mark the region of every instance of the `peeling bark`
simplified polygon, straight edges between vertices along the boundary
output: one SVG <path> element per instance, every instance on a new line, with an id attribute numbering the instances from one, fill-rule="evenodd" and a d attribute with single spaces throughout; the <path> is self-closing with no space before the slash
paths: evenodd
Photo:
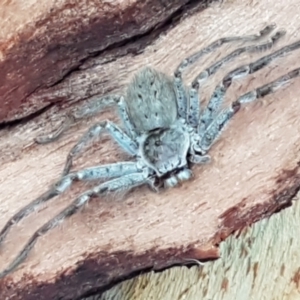
<path id="1" fill-rule="evenodd" d="M 115 200 L 120 196 L 92 201 L 86 209 L 66 222 L 61 229 L 56 229 L 40 239 L 29 258 L 17 271 L 0 282 L 0 296 L 4 299 L 77 299 L 90 293 L 105 289 L 114 283 L 142 271 L 163 269 L 175 264 L 186 264 L 187 259 L 210 259 L 219 257 L 218 246 L 228 235 L 289 205 L 300 186 L 298 161 L 300 108 L 297 98 L 297 82 L 296 78 L 294 84 L 242 109 L 236 116 L 210 153 L 214 161 L 210 165 L 193 168 L 195 178 L 177 188 L 156 195 L 145 188 L 140 188 L 125 196 L 122 202 Z M 33 137 L 57 127 L 72 103 L 99 94 L 122 91 L 136 70 L 148 63 L 170 75 L 183 58 L 220 37 L 243 34 L 256 33 L 271 21 L 288 30 L 287 36 L 275 49 L 297 40 L 298 22 L 287 15 L 300 13 L 296 0 L 287 4 L 278 2 L 270 8 L 267 1 L 214 5 L 201 12 L 197 11 L 181 21 L 136 55 L 125 53 L 131 47 L 127 45 L 106 52 L 104 57 L 99 48 L 99 40 L 89 47 L 96 57 L 82 61 L 80 55 L 70 56 L 68 52 L 61 52 L 62 61 L 72 61 L 67 68 L 60 66 L 40 74 L 41 84 L 25 96 L 27 105 L 34 111 L 50 103 L 62 101 L 60 105 L 53 106 L 45 113 L 27 123 L 8 127 L 1 131 L 0 149 L 1 153 L 0 186 L 1 201 L 0 206 L 0 228 L 19 209 L 42 193 L 58 178 L 69 150 L 82 133 L 94 122 L 95 118 L 81 123 L 72 129 L 60 141 L 44 146 L 32 144 Z M 28 218 L 12 230 L 2 249 L 0 260 L 0 269 L 4 268 L 14 257 L 37 228 L 55 215 L 87 186 L 76 184 L 71 191 L 49 203 L 48 207 Z M 228 103 L 243 93 L 277 78 L 295 67 L 299 53 L 295 51 L 292 55 L 280 59 L 264 70 L 235 83 L 228 94 Z M 128 159 L 105 137 L 81 158 L 76 161 L 75 168 Z M 205 100 L 223 75 L 234 67 L 261 57 L 261 53 L 245 55 L 211 79 L 201 94 Z M 190 82 L 195 75 L 212 61 L 234 49 L 237 45 L 223 47 L 220 51 L 200 62 L 186 74 L 186 82 Z M 105 112 L 99 118 L 117 120 L 114 112 Z M 73 38 L 85 35 L 81 32 L 73 31 Z M 24 77 L 24 82 L 32 81 L 28 70 L 28 77 Z M 117 57 L 120 50 L 125 56 Z M 61 53 L 54 48 L 52 54 Z M 14 71 L 20 69 L 14 64 Z M 0 88 L 8 86 L 3 83 Z"/>

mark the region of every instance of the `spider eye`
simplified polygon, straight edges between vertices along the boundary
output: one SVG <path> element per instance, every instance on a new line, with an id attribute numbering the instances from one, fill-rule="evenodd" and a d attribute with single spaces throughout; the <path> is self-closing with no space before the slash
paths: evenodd
<path id="1" fill-rule="evenodd" d="M 162 143 L 160 140 L 156 140 L 155 142 L 155 146 L 159 146 L 163 144 Z"/>

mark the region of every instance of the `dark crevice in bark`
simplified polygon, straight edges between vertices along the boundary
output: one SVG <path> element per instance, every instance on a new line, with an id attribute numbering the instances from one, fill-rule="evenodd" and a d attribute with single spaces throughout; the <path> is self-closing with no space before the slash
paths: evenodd
<path id="1" fill-rule="evenodd" d="M 157 39 L 161 33 L 167 33 L 170 29 L 174 27 L 181 21 L 187 17 L 197 12 L 202 9 L 206 8 L 208 5 L 217 0 L 189 0 L 186 4 L 182 6 L 177 10 L 168 16 L 164 21 L 157 24 L 146 32 L 130 37 L 119 42 L 114 43 L 108 46 L 102 50 L 93 52 L 88 56 L 80 61 L 77 66 L 71 69 L 58 81 L 54 84 L 48 87 L 57 85 L 62 82 L 72 74 L 73 72 L 80 71 L 82 65 L 92 58 L 94 58 L 103 55 L 104 57 L 106 53 L 116 49 L 122 48 L 126 48 L 131 45 L 137 46 L 123 52 L 121 51 L 116 53 L 116 54 L 113 58 L 109 59 L 101 64 L 103 65 L 116 60 L 121 57 L 126 55 L 131 54 L 137 55 L 143 52 L 146 47 Z"/>
<path id="2" fill-rule="evenodd" d="M 121 277 L 110 283 L 105 286 L 98 288 L 94 288 L 84 293 L 80 296 L 73 300 L 87 300 L 91 299 L 88 297 L 99 297 L 104 293 L 118 284 L 122 283 L 124 281 L 130 280 L 134 278 L 135 277 L 154 271 L 154 273 L 160 273 L 175 267 L 181 267 L 185 266 L 187 269 L 200 264 L 195 261 L 188 261 L 185 263 L 182 261 L 169 265 L 157 270 L 154 270 L 153 267 L 146 268 L 140 269 L 142 270 L 137 270 L 126 276 Z M 216 260 L 216 258 L 209 258 L 207 259 L 203 259 L 199 262 L 204 264 L 205 263 Z"/>
<path id="3" fill-rule="evenodd" d="M 53 103 L 51 103 L 31 114 L 21 118 L 10 121 L 8 121 L 0 123 L 0 130 L 6 130 L 11 129 L 19 125 L 21 125 L 25 124 L 30 121 L 31 121 L 37 117 L 48 111 L 50 109 L 56 104 Z"/>
<path id="4" fill-rule="evenodd" d="M 117 50 L 112 57 L 101 63 L 103 65 L 116 60 L 121 57 L 125 56 L 129 54 L 137 55 L 143 52 L 146 47 L 157 39 L 161 33 L 165 33 L 173 27 L 177 25 L 181 20 L 207 7 L 211 3 L 216 0 L 191 0 L 171 14 L 163 21 L 151 28 L 147 32 L 136 35 L 110 45 L 103 50 L 92 52 L 86 57 L 80 60 L 76 65 L 72 67 L 58 80 L 54 83 L 50 84 L 46 87 L 50 89 L 60 84 L 75 72 L 83 69 L 81 67 L 91 59 L 101 56 L 104 57 L 109 55 L 113 51 Z M 28 115 L 11 121 L 5 121 L 0 124 L 0 130 L 13 128 L 14 127 L 25 123 L 32 120 L 51 109 L 55 105 L 65 101 L 63 100 L 58 100 L 57 102 L 44 105 L 46 106 Z M 36 90 L 22 100 L 22 102 L 26 102 L 26 99 L 39 90 L 39 87 Z"/>

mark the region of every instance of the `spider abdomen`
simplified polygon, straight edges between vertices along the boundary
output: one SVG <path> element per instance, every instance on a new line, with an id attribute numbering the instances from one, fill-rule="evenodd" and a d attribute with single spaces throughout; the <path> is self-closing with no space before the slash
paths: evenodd
<path id="1" fill-rule="evenodd" d="M 126 101 L 129 117 L 138 135 L 159 128 L 168 128 L 177 120 L 177 102 L 172 79 L 166 75 L 147 66 L 137 73 L 129 85 L 127 90 Z"/>

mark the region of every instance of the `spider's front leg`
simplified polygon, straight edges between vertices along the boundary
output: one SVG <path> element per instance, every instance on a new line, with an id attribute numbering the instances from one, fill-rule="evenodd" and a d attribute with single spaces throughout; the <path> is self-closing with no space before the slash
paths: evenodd
<path id="1" fill-rule="evenodd" d="M 72 166 L 73 158 L 83 152 L 84 149 L 92 142 L 101 135 L 104 130 L 108 132 L 112 138 L 116 141 L 121 148 L 131 156 L 136 156 L 138 149 L 137 143 L 115 124 L 108 121 L 105 121 L 98 123 L 89 128 L 89 129 L 76 144 L 71 150 L 68 155 L 63 171 L 62 175 L 64 176 L 69 173 Z"/>
<path id="2" fill-rule="evenodd" d="M 39 208 L 42 204 L 47 202 L 54 197 L 60 195 L 70 187 L 74 181 L 89 181 L 101 179 L 114 178 L 126 175 L 134 174 L 143 172 L 143 167 L 139 163 L 135 162 L 123 162 L 119 163 L 111 164 L 88 168 L 69 174 L 63 177 L 57 182 L 45 193 L 24 207 L 13 216 L 10 219 L 5 225 L 0 232 L 0 244 L 2 243 L 12 227 L 14 225 L 18 223 L 23 219 Z"/>
<path id="3" fill-rule="evenodd" d="M 192 83 L 192 86 L 196 86 L 197 84 L 202 83 L 207 80 L 210 76 L 214 75 L 219 69 L 227 63 L 231 62 L 236 58 L 245 52 L 252 53 L 265 51 L 273 47 L 281 38 L 285 36 L 286 32 L 285 30 L 281 29 L 271 36 L 270 37 L 266 42 L 260 44 L 247 46 L 242 47 L 235 50 L 229 54 L 225 56 L 215 63 L 214 63 L 207 68 L 198 75 L 195 78 Z"/>
<path id="4" fill-rule="evenodd" d="M 125 175 L 120 177 L 101 184 L 85 192 L 72 202 L 71 204 L 49 221 L 38 229 L 29 240 L 21 251 L 7 268 L 0 273 L 0 278 L 4 277 L 16 269 L 27 257 L 31 250 L 34 246 L 40 237 L 44 235 L 52 229 L 56 227 L 70 217 L 76 213 L 82 207 L 93 197 L 98 197 L 101 195 L 106 195 L 107 193 L 128 190 L 146 183 L 153 184 L 149 175 L 148 168 L 143 168 L 138 172 L 130 174 Z M 90 172 L 86 172 L 87 177 L 89 173 Z"/>

